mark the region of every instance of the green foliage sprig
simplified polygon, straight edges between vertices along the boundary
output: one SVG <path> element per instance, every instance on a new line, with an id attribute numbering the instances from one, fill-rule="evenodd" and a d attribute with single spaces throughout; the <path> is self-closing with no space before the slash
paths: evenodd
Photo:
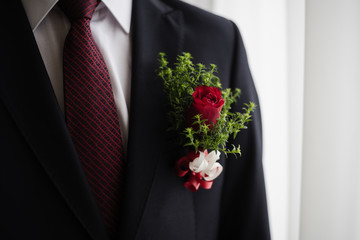
<path id="1" fill-rule="evenodd" d="M 195 88 L 201 85 L 222 89 L 219 77 L 216 76 L 217 71 L 217 67 L 214 63 L 207 67 L 200 63 L 195 65 L 192 61 L 192 57 L 190 53 L 184 53 L 178 56 L 173 68 L 169 67 L 169 62 L 167 61 L 165 53 L 159 53 L 158 59 L 159 61 L 159 67 L 157 70 L 158 76 L 164 81 L 164 90 L 168 97 L 171 110 L 167 113 L 170 124 L 170 130 L 177 132 L 179 136 L 179 142 L 182 146 L 193 148 L 197 152 L 200 148 L 204 149 L 220 151 L 226 154 L 241 154 L 240 146 L 236 146 L 232 145 L 231 148 L 227 148 L 228 139 L 232 135 L 234 139 L 241 129 L 246 129 L 246 123 L 251 121 L 251 114 L 254 110 L 256 106 L 253 102 L 248 102 L 243 109 L 243 113 L 235 112 L 231 112 L 231 105 L 239 98 L 241 93 L 240 89 L 232 90 L 228 88 L 221 91 L 224 104 L 217 122 L 211 127 L 205 123 L 207 119 L 201 119 L 201 115 L 194 116 L 193 126 L 199 127 L 185 127 L 185 120 L 186 113 L 193 101 L 193 95 Z"/>

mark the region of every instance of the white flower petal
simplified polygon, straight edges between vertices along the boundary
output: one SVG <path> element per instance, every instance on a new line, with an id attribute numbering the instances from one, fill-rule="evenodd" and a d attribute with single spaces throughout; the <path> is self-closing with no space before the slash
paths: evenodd
<path id="1" fill-rule="evenodd" d="M 208 162 L 206 161 L 205 154 L 204 152 L 200 151 L 199 157 L 195 158 L 194 160 L 189 163 L 189 166 L 190 170 L 197 173 L 202 171 L 206 169 L 208 166 Z"/>
<path id="2" fill-rule="evenodd" d="M 205 158 L 208 163 L 207 168 L 203 171 L 207 172 L 211 170 L 209 169 L 212 169 L 213 165 L 217 162 L 216 161 L 220 159 L 220 152 L 216 151 L 211 151 Z"/>
<path id="3" fill-rule="evenodd" d="M 213 165 L 209 170 L 205 171 L 202 173 L 204 180 L 209 181 L 213 180 L 218 177 L 221 173 L 223 169 L 222 165 L 219 163 L 217 162 L 213 164 Z"/>

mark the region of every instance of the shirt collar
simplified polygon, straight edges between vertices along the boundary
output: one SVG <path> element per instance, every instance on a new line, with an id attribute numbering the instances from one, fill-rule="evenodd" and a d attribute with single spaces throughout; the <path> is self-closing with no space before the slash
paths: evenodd
<path id="1" fill-rule="evenodd" d="M 21 0 L 29 20 L 32 30 L 35 31 L 38 26 L 56 4 L 59 0 L 36 0 L 37 4 L 32 0 Z M 132 0 L 102 0 L 102 1 L 110 11 L 121 26 L 128 35 L 130 31 L 131 17 L 132 4 Z"/>

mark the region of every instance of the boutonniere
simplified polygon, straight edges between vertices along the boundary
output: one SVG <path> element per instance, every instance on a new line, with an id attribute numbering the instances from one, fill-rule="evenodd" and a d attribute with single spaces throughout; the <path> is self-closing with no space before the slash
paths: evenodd
<path id="1" fill-rule="evenodd" d="M 184 186 L 191 191 L 195 192 L 201 187 L 207 189 L 212 187 L 213 180 L 221 174 L 223 168 L 219 162 L 221 151 L 226 155 L 230 154 L 241 155 L 240 145 L 228 147 L 228 141 L 229 137 L 235 138 L 241 129 L 246 129 L 246 123 L 251 121 L 251 114 L 254 110 L 255 104 L 251 102 L 245 105 L 242 113 L 230 111 L 232 105 L 240 95 L 240 89 L 222 89 L 219 77 L 216 76 L 217 69 L 216 65 L 212 64 L 208 67 L 200 63 L 195 65 L 192 61 L 192 57 L 190 53 L 184 53 L 178 56 L 173 68 L 169 67 L 169 64 L 164 53 L 160 53 L 158 58 L 160 66 L 157 71 L 159 77 L 163 80 L 164 86 L 164 90 L 168 97 L 170 108 L 168 115 L 170 126 L 169 130 L 176 132 L 177 139 L 176 140 L 179 144 L 187 149 L 187 154 L 176 161 L 175 167 L 176 174 L 181 177 L 187 177 Z"/>

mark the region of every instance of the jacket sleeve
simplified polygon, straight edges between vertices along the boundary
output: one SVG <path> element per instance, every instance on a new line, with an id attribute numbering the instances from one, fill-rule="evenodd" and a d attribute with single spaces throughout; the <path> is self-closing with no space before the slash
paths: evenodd
<path id="1" fill-rule="evenodd" d="M 225 174 L 221 205 L 221 214 L 219 239 L 269 240 L 270 236 L 265 187 L 262 160 L 262 130 L 260 109 L 260 105 L 254 83 L 251 75 L 243 42 L 238 29 L 233 22 L 233 35 L 234 41 L 230 88 L 240 88 L 242 92 L 240 99 L 232 109 L 241 112 L 245 102 L 253 101 L 257 106 L 252 118 L 252 121 L 248 123 L 248 129 L 241 131 L 237 136 L 234 142 L 229 144 L 240 144 L 242 153 L 241 157 L 236 158 L 230 155 L 226 161 Z"/>

